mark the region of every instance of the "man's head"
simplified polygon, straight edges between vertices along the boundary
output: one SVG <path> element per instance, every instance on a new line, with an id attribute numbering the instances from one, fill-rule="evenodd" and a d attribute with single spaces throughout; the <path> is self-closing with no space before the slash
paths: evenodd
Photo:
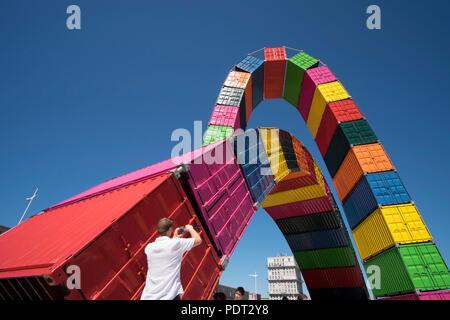
<path id="1" fill-rule="evenodd" d="M 173 222 L 171 219 L 167 218 L 163 218 L 159 220 L 157 226 L 157 231 L 160 236 L 166 236 L 170 237 L 172 233 L 172 226 Z"/>
<path id="2" fill-rule="evenodd" d="M 235 292 L 235 300 L 242 300 L 244 296 L 245 292 L 243 287 L 238 287 Z"/>

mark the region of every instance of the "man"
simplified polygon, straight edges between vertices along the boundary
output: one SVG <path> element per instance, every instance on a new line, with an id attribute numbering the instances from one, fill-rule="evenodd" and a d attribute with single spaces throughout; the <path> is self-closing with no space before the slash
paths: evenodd
<path id="1" fill-rule="evenodd" d="M 183 254 L 202 242 L 201 238 L 191 225 L 187 225 L 183 228 L 191 235 L 191 238 L 183 238 L 179 227 L 173 232 L 172 228 L 173 220 L 166 218 L 162 218 L 157 225 L 157 230 L 159 237 L 153 242 L 147 245 L 145 249 L 148 263 L 148 269 L 145 286 L 140 300 L 180 300 L 181 295 L 184 293 L 181 283 L 180 276 L 180 271 Z"/>
<path id="2" fill-rule="evenodd" d="M 243 299 L 245 292 L 244 288 L 242 287 L 238 287 L 235 292 L 235 300 L 243 300 Z"/>

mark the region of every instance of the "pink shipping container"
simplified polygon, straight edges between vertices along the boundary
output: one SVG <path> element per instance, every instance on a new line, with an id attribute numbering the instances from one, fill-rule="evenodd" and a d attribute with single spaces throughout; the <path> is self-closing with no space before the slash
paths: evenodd
<path id="1" fill-rule="evenodd" d="M 446 290 L 448 291 L 440 291 L 420 292 L 412 294 L 402 295 L 390 297 L 382 298 L 378 300 L 450 300 L 450 290 Z"/>
<path id="2" fill-rule="evenodd" d="M 228 140 L 224 140 L 198 149 L 193 151 L 105 182 L 62 203 L 47 210 L 84 199 L 93 195 L 105 192 L 137 181 L 141 181 L 175 169 L 183 188 L 200 218 L 202 218 L 216 248 L 221 255 L 230 256 L 248 224 L 255 212 L 253 201 L 240 168 L 234 155 L 233 148 Z"/>
<path id="3" fill-rule="evenodd" d="M 230 126 L 236 129 L 240 128 L 240 123 L 239 108 L 235 106 L 216 105 L 211 116 L 209 123 L 212 125 L 226 126 Z"/>
<path id="4" fill-rule="evenodd" d="M 295 217 L 303 215 L 308 215 L 317 213 L 322 212 L 328 212 L 334 210 L 332 198 L 328 196 L 329 197 L 324 197 L 318 198 L 297 202 L 292 203 L 279 206 L 264 208 L 274 220 L 289 218 Z"/>
<path id="5" fill-rule="evenodd" d="M 304 77 L 301 90 L 298 108 L 304 120 L 307 121 L 309 113 L 315 90 L 317 85 L 335 81 L 337 80 L 333 73 L 325 66 L 321 66 L 316 68 L 310 69 L 306 71 Z"/>

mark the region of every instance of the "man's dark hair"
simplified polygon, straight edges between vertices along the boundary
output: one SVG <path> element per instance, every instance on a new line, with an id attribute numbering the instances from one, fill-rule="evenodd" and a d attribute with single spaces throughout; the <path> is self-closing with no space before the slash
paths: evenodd
<path id="1" fill-rule="evenodd" d="M 167 218 L 163 218 L 159 220 L 157 226 L 157 231 L 159 235 L 164 235 L 172 226 L 173 222 L 171 219 Z"/>
<path id="2" fill-rule="evenodd" d="M 243 296 L 244 296 L 245 292 L 244 288 L 243 287 L 239 287 L 235 290 L 238 292 Z"/>
<path id="3" fill-rule="evenodd" d="M 222 292 L 216 292 L 215 294 L 214 292 L 213 299 L 214 300 L 226 300 L 226 295 Z"/>

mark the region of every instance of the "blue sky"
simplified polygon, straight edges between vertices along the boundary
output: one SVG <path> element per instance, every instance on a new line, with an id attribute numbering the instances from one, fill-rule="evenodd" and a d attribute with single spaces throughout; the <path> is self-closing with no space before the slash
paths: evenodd
<path id="1" fill-rule="evenodd" d="M 448 93 L 450 68 L 449 47 L 448 1 L 419 2 L 403 1 L 226 1 L 80 1 L 21 1 L 5 0 L 0 2 L 0 203 L 0 224 L 10 226 L 17 223 L 26 205 L 26 199 L 38 185 L 40 191 L 29 211 L 35 213 L 108 179 L 168 158 L 175 143 L 170 141 L 171 132 L 177 128 L 193 129 L 193 120 L 203 120 L 205 128 L 221 85 L 229 69 L 249 53 L 260 48 L 283 45 L 301 49 L 325 62 L 337 76 L 353 97 L 386 149 L 429 228 L 446 261 L 450 261 L 450 245 L 448 203 L 450 198 L 449 173 L 450 154 L 448 139 L 450 135 Z M 258 292 L 267 295 L 266 257 L 290 251 L 274 222 L 261 209 L 256 214 L 222 277 L 222 284 L 253 290 L 253 280 L 248 274 L 258 272 Z M 248 127 L 275 126 L 288 130 L 308 146 L 322 169 L 326 169 L 311 136 L 298 113 L 283 100 L 264 101 L 253 114 Z M 66 27 L 66 8 L 72 4 L 80 5 L 82 15 L 82 31 L 69 31 Z M 371 31 L 366 28 L 366 7 L 378 3 L 382 12 L 382 30 Z"/>

